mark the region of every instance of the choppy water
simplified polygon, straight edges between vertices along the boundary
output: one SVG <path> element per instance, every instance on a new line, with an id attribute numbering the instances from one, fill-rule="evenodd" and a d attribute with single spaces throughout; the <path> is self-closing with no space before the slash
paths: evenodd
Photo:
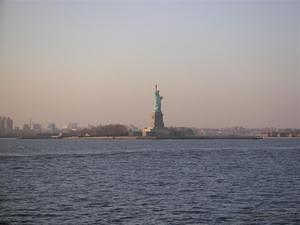
<path id="1" fill-rule="evenodd" d="M 154 224 L 287 224 L 300 224 L 300 140 L 170 140 L 148 141 L 99 141 L 77 140 L 24 140 L 0 139 L 0 224 Z"/>

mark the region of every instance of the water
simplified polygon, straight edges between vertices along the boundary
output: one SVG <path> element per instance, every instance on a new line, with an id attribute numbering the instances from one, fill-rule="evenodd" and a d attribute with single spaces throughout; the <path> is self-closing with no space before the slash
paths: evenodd
<path id="1" fill-rule="evenodd" d="M 300 224 L 300 140 L 169 140 L 147 141 L 49 140 L 26 140 L 0 139 L 0 224 L 131 224 L 248 224 Z"/>

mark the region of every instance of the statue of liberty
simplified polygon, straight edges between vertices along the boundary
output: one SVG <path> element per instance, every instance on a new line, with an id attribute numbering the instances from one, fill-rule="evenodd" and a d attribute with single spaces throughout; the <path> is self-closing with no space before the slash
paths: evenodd
<path id="1" fill-rule="evenodd" d="M 159 90 L 157 89 L 157 85 L 155 85 L 155 92 L 154 111 L 157 112 L 161 112 L 161 102 L 163 98 L 164 97 L 160 96 Z"/>
<path id="2" fill-rule="evenodd" d="M 169 134 L 169 130 L 164 126 L 163 115 L 161 108 L 161 103 L 163 98 L 160 94 L 160 92 L 157 87 L 155 84 L 154 107 L 151 117 L 151 126 L 143 130 L 143 136 L 168 136 Z"/>

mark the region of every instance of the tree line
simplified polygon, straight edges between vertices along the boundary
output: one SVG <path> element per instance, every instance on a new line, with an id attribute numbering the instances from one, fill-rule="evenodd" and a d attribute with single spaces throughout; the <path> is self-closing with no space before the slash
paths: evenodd
<path id="1" fill-rule="evenodd" d="M 128 136 L 130 132 L 129 128 L 127 126 L 120 124 L 111 124 L 107 125 L 101 125 L 94 127 L 90 128 L 86 128 L 82 130 L 78 131 L 80 132 L 80 136 Z"/>

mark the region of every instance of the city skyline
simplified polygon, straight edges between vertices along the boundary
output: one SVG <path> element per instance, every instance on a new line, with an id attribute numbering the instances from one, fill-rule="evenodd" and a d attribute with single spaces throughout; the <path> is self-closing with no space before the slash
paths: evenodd
<path id="1" fill-rule="evenodd" d="M 200 1 L 186 3 L 182 2 L 87 2 L 51 1 L 20 2 L 0 1 L 0 115 L 12 117 L 15 125 L 20 127 L 31 119 L 45 127 L 53 121 L 59 126 L 72 122 L 77 122 L 84 126 L 89 125 L 119 123 L 128 125 L 133 124 L 141 128 L 148 126 L 153 103 L 153 87 L 157 82 L 164 97 L 163 109 L 166 126 L 207 127 L 211 128 L 241 126 L 255 128 L 271 127 L 284 128 L 300 128 L 300 3 L 295 1 L 279 2 L 259 1 L 242 3 L 229 1 L 211 3 Z"/>

